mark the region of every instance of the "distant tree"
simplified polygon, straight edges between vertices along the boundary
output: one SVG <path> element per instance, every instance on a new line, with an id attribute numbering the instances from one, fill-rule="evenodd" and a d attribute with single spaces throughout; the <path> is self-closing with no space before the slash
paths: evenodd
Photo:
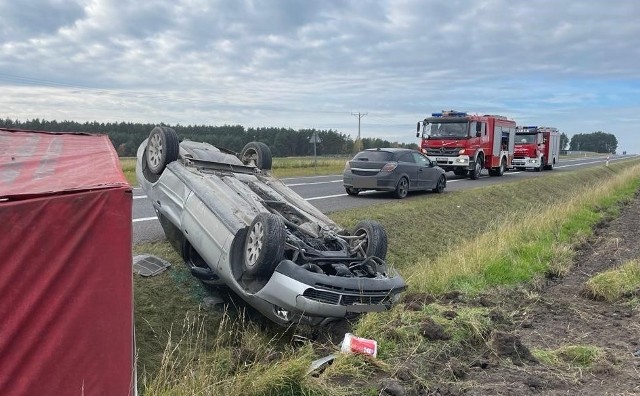
<path id="1" fill-rule="evenodd" d="M 569 139 L 567 135 L 563 132 L 560 136 L 560 149 L 562 150 L 566 150 L 569 143 Z"/>
<path id="2" fill-rule="evenodd" d="M 572 136 L 570 144 L 570 150 L 588 151 L 600 153 L 615 153 L 618 143 L 617 138 L 612 134 L 598 131 L 593 133 L 577 134 Z"/>

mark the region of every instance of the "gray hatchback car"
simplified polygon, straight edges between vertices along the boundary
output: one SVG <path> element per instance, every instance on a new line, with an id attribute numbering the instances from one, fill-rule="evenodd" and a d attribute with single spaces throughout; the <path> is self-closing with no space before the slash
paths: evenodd
<path id="1" fill-rule="evenodd" d="M 446 184 L 445 171 L 430 160 L 424 155 L 416 150 L 397 148 L 378 148 L 365 150 L 356 154 L 353 159 L 347 162 L 343 175 L 343 182 L 346 192 L 350 195 L 357 195 L 364 190 L 391 191 L 398 198 L 405 198 L 410 190 L 429 190 L 439 193 L 445 192 Z"/>

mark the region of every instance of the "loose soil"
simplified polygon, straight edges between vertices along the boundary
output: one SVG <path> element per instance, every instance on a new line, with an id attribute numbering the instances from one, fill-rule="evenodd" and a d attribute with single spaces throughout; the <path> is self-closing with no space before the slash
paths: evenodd
<path id="1" fill-rule="evenodd" d="M 408 395 L 515 395 L 530 394 L 553 395 L 623 395 L 640 394 L 640 310 L 636 297 L 612 303 L 590 299 L 584 292 L 584 283 L 595 274 L 615 267 L 631 259 L 640 258 L 640 193 L 633 200 L 622 208 L 618 218 L 597 224 L 592 237 L 579 246 L 573 269 L 564 278 L 539 280 L 521 288 L 491 292 L 472 298 L 453 293 L 438 299 L 437 303 L 448 307 L 447 316 L 455 317 L 457 309 L 470 306 L 489 307 L 492 327 L 485 340 L 466 350 L 429 362 L 415 360 L 407 362 L 407 367 L 398 368 L 394 375 L 378 380 L 379 394 Z M 586 366 L 575 364 L 546 365 L 538 361 L 531 352 L 536 349 L 553 350 L 562 347 L 576 345 L 597 347 L 602 353 L 593 364 Z M 435 322 L 428 321 L 422 326 L 423 335 L 429 340 L 440 340 L 448 338 Z M 408 309 L 419 309 L 418 305 L 434 303 L 433 297 L 415 294 L 404 301 Z M 427 384 L 412 380 L 418 377 L 427 379 Z"/>

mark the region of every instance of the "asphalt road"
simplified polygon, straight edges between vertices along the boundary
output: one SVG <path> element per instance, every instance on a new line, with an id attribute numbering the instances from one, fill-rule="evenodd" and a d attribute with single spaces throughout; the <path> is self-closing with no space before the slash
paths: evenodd
<path id="1" fill-rule="evenodd" d="M 389 193 L 379 192 L 365 192 L 356 197 L 348 196 L 345 191 L 342 184 L 342 175 L 330 175 L 328 176 L 317 176 L 282 179 L 286 184 L 308 201 L 325 213 L 340 210 L 387 202 L 398 202 Z M 606 162 L 606 157 L 589 157 L 591 158 L 568 159 L 563 160 L 553 171 L 535 172 L 512 171 L 508 172 L 502 177 L 489 177 L 486 170 L 478 181 L 456 176 L 451 172 L 446 173 L 448 179 L 446 191 L 453 191 L 513 181 L 528 177 L 544 177 L 550 174 L 601 165 Z M 165 239 L 164 234 L 155 214 L 153 207 L 140 188 L 135 188 L 133 206 L 133 244 Z M 609 161 L 617 161 L 634 157 L 632 156 L 612 156 Z M 408 199 L 432 193 L 414 192 L 404 199 Z"/>

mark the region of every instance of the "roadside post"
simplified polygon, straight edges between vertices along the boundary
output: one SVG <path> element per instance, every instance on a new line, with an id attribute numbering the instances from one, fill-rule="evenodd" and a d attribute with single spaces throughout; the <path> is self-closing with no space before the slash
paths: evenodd
<path id="1" fill-rule="evenodd" d="M 316 131 L 315 130 L 309 140 L 309 142 L 313 144 L 314 160 L 314 167 L 317 173 L 317 149 L 316 147 L 318 143 L 322 143 Z"/>

